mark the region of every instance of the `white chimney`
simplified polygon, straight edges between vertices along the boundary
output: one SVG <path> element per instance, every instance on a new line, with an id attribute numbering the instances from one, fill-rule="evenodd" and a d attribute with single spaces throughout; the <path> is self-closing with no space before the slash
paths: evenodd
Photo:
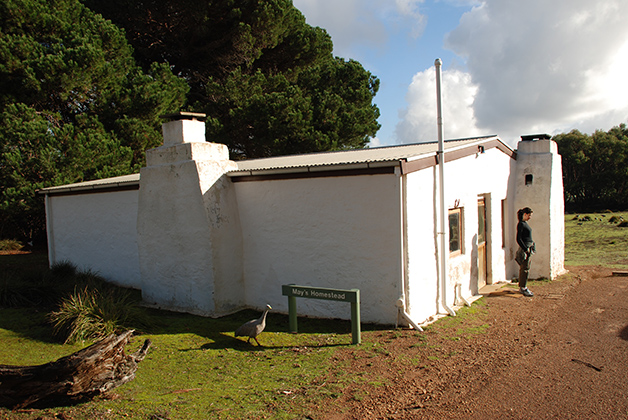
<path id="1" fill-rule="evenodd" d="M 160 118 L 171 120 L 161 125 L 164 139 L 164 145 L 167 146 L 185 143 L 195 143 L 193 142 L 203 143 L 206 141 L 205 136 L 205 122 L 206 114 L 200 113 L 182 112 L 172 114 L 164 115 Z"/>

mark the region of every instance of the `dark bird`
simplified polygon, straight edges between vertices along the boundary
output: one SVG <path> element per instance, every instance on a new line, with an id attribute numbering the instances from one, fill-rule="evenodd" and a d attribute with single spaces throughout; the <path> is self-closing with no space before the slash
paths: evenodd
<path id="1" fill-rule="evenodd" d="M 258 346 L 262 346 L 259 342 L 256 337 L 264 330 L 266 323 L 266 318 L 268 311 L 273 308 L 267 304 L 266 309 L 260 318 L 249 321 L 244 324 L 238 328 L 235 332 L 235 337 L 242 336 L 248 336 L 247 343 L 250 343 L 250 339 L 253 338 L 257 342 Z"/>

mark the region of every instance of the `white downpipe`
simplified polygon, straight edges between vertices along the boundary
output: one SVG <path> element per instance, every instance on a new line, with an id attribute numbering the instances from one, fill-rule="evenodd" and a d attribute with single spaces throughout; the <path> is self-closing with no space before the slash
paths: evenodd
<path id="1" fill-rule="evenodd" d="M 406 300 L 407 296 L 406 286 L 407 282 L 407 216 L 406 206 L 407 200 L 406 179 L 402 173 L 400 167 L 395 167 L 395 173 L 398 177 L 399 183 L 399 193 L 400 199 L 399 203 L 400 207 L 400 231 L 401 268 L 401 295 L 397 301 L 396 306 L 398 310 L 397 323 L 398 325 L 400 316 L 404 320 L 417 331 L 423 331 L 423 329 L 415 322 L 411 319 L 410 315 L 405 311 L 408 304 Z"/>
<path id="2" fill-rule="evenodd" d="M 406 322 L 416 330 L 419 331 L 424 331 L 418 324 L 411 319 L 410 315 L 406 312 L 405 307 L 405 296 L 403 295 L 397 300 L 396 305 L 398 309 L 398 320 L 400 316 L 402 318 L 406 321 Z"/>
<path id="3" fill-rule="evenodd" d="M 444 180 L 444 166 L 445 162 L 443 126 L 441 95 L 441 68 L 442 62 L 439 58 L 435 60 L 436 74 L 437 106 L 438 145 L 438 150 L 437 154 L 439 170 L 439 187 L 440 209 L 440 225 L 437 233 L 439 237 L 440 275 L 441 301 L 442 305 L 450 315 L 455 316 L 455 311 L 447 305 L 447 294 L 448 266 L 447 261 L 448 257 L 446 243 L 447 245 L 445 218 L 446 218 Z"/>
<path id="4" fill-rule="evenodd" d="M 462 293 L 462 284 L 457 282 L 455 286 L 456 290 L 456 294 L 457 294 L 455 301 L 457 305 L 460 301 L 462 302 L 467 306 L 471 306 L 471 302 L 470 302 L 466 299 L 464 297 Z"/>

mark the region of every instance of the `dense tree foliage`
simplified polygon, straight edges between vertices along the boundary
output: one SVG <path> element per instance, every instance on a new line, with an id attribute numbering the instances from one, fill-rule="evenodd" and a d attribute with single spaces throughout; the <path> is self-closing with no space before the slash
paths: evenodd
<path id="1" fill-rule="evenodd" d="M 576 130 L 555 136 L 553 140 L 557 143 L 559 152 L 562 158 L 566 209 L 574 211 L 588 211 L 608 209 L 625 209 L 628 205 L 628 129 L 626 124 L 621 124 L 606 132 L 598 130 L 591 135 L 584 134 Z"/>
<path id="2" fill-rule="evenodd" d="M 229 145 L 233 159 L 364 147 L 379 128 L 377 108 L 372 102 L 380 81 L 354 61 L 333 57 L 331 37 L 322 29 L 310 26 L 290 0 L 150 0 L 139 2 L 120 0 L 0 0 L 0 237 L 30 238 L 44 231 L 43 201 L 33 193 L 43 187 L 129 173 L 140 170 L 146 149 L 161 144 L 160 115 L 183 109 L 208 113 L 208 138 Z"/>
<path id="3" fill-rule="evenodd" d="M 122 30 L 85 7 L 77 0 L 1 0 L 0 5 L 0 237 L 31 238 L 42 234 L 45 225 L 42 199 L 35 196 L 35 190 L 43 187 L 129 173 L 137 170 L 142 163 L 145 149 L 161 144 L 159 115 L 178 110 L 184 102 L 187 86 L 184 81 L 175 77 L 166 64 L 150 64 L 145 71 L 136 64 Z"/>
<path id="4" fill-rule="evenodd" d="M 379 128 L 377 121 L 380 112 L 372 102 L 380 82 L 358 63 L 333 57 L 331 39 L 323 29 L 307 25 L 303 16 L 288 0 L 151 0 L 142 2 L 85 0 L 87 5 L 125 29 L 138 61 L 145 67 L 154 62 L 168 63 L 176 74 L 189 82 L 188 109 L 208 114 L 208 138 L 228 145 L 234 158 L 248 158 L 364 147 Z"/>

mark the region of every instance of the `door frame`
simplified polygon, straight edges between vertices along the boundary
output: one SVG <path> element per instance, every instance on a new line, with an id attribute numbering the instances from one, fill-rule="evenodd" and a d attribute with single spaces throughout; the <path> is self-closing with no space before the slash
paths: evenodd
<path id="1" fill-rule="evenodd" d="M 478 291 L 484 286 L 492 283 L 489 268 L 489 256 L 491 247 L 490 240 L 490 224 L 489 209 L 490 199 L 484 194 L 478 196 L 477 204 L 478 206 L 478 223 L 477 242 L 478 256 L 477 265 L 478 269 L 477 284 Z"/>

